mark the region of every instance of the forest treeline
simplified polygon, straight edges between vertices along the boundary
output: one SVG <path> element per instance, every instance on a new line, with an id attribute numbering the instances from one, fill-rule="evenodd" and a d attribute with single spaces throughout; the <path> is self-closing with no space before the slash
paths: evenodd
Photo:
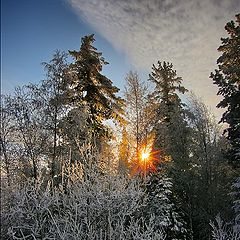
<path id="1" fill-rule="evenodd" d="M 126 75 L 124 94 L 120 97 L 119 90 L 110 79 L 102 74 L 103 67 L 108 64 L 101 54 L 94 46 L 94 35 L 82 37 L 80 50 L 66 52 L 56 51 L 50 61 L 42 63 L 46 73 L 46 78 L 37 84 L 30 84 L 15 88 L 15 93 L 1 96 L 1 235 L 2 239 L 155 239 L 177 240 L 240 239 L 240 69 L 240 13 L 235 20 L 226 24 L 227 37 L 221 39 L 222 43 L 218 50 L 221 55 L 217 60 L 218 67 L 210 76 L 209 81 L 218 86 L 218 93 L 222 98 L 217 107 L 224 110 L 220 124 L 202 101 L 192 93 L 188 94 L 182 78 L 176 72 L 172 63 L 160 61 L 153 65 L 147 81 L 143 81 L 136 72 L 130 72 Z M 182 101 L 182 96 L 187 94 L 186 101 Z"/>

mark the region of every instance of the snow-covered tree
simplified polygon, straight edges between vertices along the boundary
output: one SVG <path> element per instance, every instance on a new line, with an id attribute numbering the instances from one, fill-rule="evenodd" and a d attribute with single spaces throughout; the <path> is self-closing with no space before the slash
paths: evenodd
<path id="1" fill-rule="evenodd" d="M 143 210 L 148 220 L 153 214 L 155 223 L 155 229 L 163 229 L 166 234 L 166 239 L 173 240 L 182 239 L 186 239 L 187 232 L 186 228 L 186 224 L 180 214 L 180 212 L 174 204 L 173 198 L 174 196 L 172 190 L 172 183 L 171 179 L 166 176 L 165 174 L 161 173 L 152 173 L 149 177 L 148 181 L 146 183 L 146 189 L 147 203 Z"/>
<path id="2" fill-rule="evenodd" d="M 182 85 L 182 78 L 178 76 L 171 63 L 167 62 L 162 63 L 159 61 L 157 66 L 153 65 L 152 72 L 149 76 L 149 80 L 155 84 L 155 88 L 151 96 L 152 100 L 156 105 L 156 112 L 154 128 L 156 138 L 155 141 L 155 148 L 160 151 L 161 157 L 159 166 L 157 168 L 159 172 L 162 167 L 167 168 L 168 175 L 171 179 L 173 185 L 172 190 L 176 196 L 173 200 L 181 212 L 181 203 L 186 201 L 185 195 L 188 184 L 187 176 L 189 167 L 189 131 L 185 117 L 186 113 L 182 102 L 180 98 L 179 94 L 184 94 L 187 90 Z"/>
<path id="3" fill-rule="evenodd" d="M 59 175 L 61 166 L 60 165 L 59 142 L 60 138 L 59 133 L 59 123 L 67 111 L 66 100 L 64 89 L 64 76 L 68 65 L 67 62 L 67 54 L 64 52 L 60 52 L 58 49 L 53 55 L 52 59 L 48 63 L 46 62 L 43 63 L 46 74 L 46 78 L 38 84 L 29 84 L 28 87 L 32 93 L 33 97 L 36 101 L 40 102 L 44 112 L 44 116 L 43 127 L 48 133 L 46 153 L 47 158 L 49 158 L 48 162 L 49 172 L 52 179 Z"/>
<path id="4" fill-rule="evenodd" d="M 102 121 L 110 119 L 122 122 L 123 120 L 123 112 L 122 108 L 124 103 L 123 99 L 117 96 L 119 89 L 112 84 L 112 81 L 101 73 L 103 66 L 108 64 L 105 60 L 93 45 L 94 40 L 94 35 L 90 35 L 82 38 L 81 46 L 79 51 L 69 51 L 70 55 L 74 58 L 74 62 L 70 64 L 68 71 L 68 78 L 66 78 L 66 91 L 69 102 L 73 104 L 73 106 L 83 105 L 87 105 L 89 109 L 89 117 L 88 122 L 91 134 L 98 138 L 107 134 L 107 130 Z"/>
<path id="5" fill-rule="evenodd" d="M 16 132 L 14 128 L 14 117 L 11 112 L 9 108 L 8 103 L 10 99 L 10 97 L 3 95 L 1 95 L 1 104 L 0 108 L 1 114 L 1 128 L 0 141 L 1 159 L 0 163 L 2 182 L 5 182 L 5 179 L 9 187 L 10 187 L 14 179 L 14 175 L 15 177 L 17 172 L 16 170 L 18 157 L 16 155 L 16 145 L 15 143 L 16 139 L 16 135 L 15 137 Z"/>
<path id="6" fill-rule="evenodd" d="M 13 117 L 13 128 L 15 132 L 15 142 L 18 147 L 18 154 L 20 157 L 19 166 L 24 177 L 33 177 L 36 181 L 40 173 L 42 166 L 41 161 L 43 160 L 43 156 L 46 154 L 48 135 L 47 131 L 44 127 L 45 117 L 44 109 L 42 106 L 42 102 L 35 98 L 34 95 L 29 86 L 25 86 L 21 87 L 16 87 L 14 95 L 9 97 L 7 103 L 7 107 L 10 113 Z"/>

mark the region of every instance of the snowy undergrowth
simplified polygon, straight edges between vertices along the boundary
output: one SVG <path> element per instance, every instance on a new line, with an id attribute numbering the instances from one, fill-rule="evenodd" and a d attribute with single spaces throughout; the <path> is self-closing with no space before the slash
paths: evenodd
<path id="1" fill-rule="evenodd" d="M 43 189 L 41 183 L 36 184 L 29 182 L 20 187 L 16 185 L 12 191 L 5 191 L 5 193 L 2 210 L 2 239 L 94 239 L 98 240 L 109 239 L 117 239 L 150 240 L 152 239 L 161 240 L 165 239 L 163 232 L 155 228 L 155 216 L 151 216 L 146 222 L 143 215 L 139 212 L 144 204 L 144 193 L 139 183 L 133 180 L 129 180 L 121 176 L 101 175 L 92 172 L 88 180 L 82 181 L 81 179 L 72 181 L 64 188 L 61 186 L 51 191 L 49 186 Z"/>
<path id="2" fill-rule="evenodd" d="M 240 235 L 239 226 L 237 229 L 237 225 L 233 225 L 224 223 L 224 222 L 221 218 L 219 214 L 216 218 L 215 225 L 212 221 L 210 224 L 212 227 L 212 236 L 213 240 L 238 240 L 240 239 Z"/>
<path id="3" fill-rule="evenodd" d="M 235 214 L 235 216 L 231 223 L 224 223 L 219 214 L 216 218 L 216 223 L 211 222 L 210 224 L 212 227 L 212 236 L 214 240 L 239 240 L 240 238 L 240 177 L 238 177 L 234 183 L 232 184 L 234 190 L 231 194 L 234 200 L 233 203 L 233 210 Z"/>

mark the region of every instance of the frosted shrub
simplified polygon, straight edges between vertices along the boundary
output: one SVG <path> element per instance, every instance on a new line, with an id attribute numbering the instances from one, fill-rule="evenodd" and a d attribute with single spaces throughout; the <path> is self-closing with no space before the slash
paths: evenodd
<path id="1" fill-rule="evenodd" d="M 215 225 L 212 221 L 210 224 L 212 227 L 212 236 L 214 240 L 239 240 L 240 238 L 240 233 L 239 229 L 235 228 L 235 226 L 232 226 L 229 224 L 224 223 L 222 219 L 221 219 L 219 215 L 216 217 L 216 221 Z"/>
<path id="2" fill-rule="evenodd" d="M 154 222 L 155 216 L 151 217 L 150 221 L 146 224 L 144 217 L 138 214 L 136 219 L 136 214 L 141 208 L 144 201 L 144 193 L 138 182 L 134 180 L 129 180 L 120 176 L 102 175 L 92 171 L 87 180 L 78 180 L 72 181 L 65 187 L 60 186 L 52 191 L 48 187 L 43 190 L 41 184 L 34 184 L 30 182 L 19 189 L 15 189 L 8 197 L 9 201 L 5 201 L 5 206 L 2 210 L 2 239 L 94 239 L 98 240 L 107 239 L 131 239 L 142 240 L 157 239 L 159 240 L 164 239 L 164 234 L 160 231 L 154 231 Z"/>
<path id="3" fill-rule="evenodd" d="M 233 208 L 235 215 L 235 217 L 231 223 L 227 224 L 225 224 L 221 219 L 219 214 L 216 218 L 216 224 L 215 224 L 211 222 L 210 224 L 212 227 L 212 235 L 214 240 L 239 240 L 240 238 L 240 178 L 237 178 L 233 185 L 234 191 L 230 194 L 232 195 L 234 199 L 233 204 Z"/>

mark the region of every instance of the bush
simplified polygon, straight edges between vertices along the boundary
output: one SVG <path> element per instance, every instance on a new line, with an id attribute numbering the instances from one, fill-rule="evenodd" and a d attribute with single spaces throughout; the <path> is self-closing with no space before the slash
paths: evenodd
<path id="1" fill-rule="evenodd" d="M 161 230 L 155 231 L 154 221 L 155 215 L 145 222 L 144 216 L 139 215 L 139 211 L 144 204 L 144 193 L 139 183 L 134 180 L 129 180 L 121 176 L 101 175 L 97 173 L 91 172 L 88 179 L 84 181 L 78 178 L 73 181 L 70 181 L 66 187 L 60 186 L 51 191 L 50 187 L 50 183 L 44 190 L 41 183 L 28 182 L 21 186 L 17 186 L 6 194 L 4 198 L 5 200 L 2 209 L 2 239 L 94 239 L 98 240 L 105 239 L 147 239 L 156 239 L 160 240 L 165 238 Z"/>

